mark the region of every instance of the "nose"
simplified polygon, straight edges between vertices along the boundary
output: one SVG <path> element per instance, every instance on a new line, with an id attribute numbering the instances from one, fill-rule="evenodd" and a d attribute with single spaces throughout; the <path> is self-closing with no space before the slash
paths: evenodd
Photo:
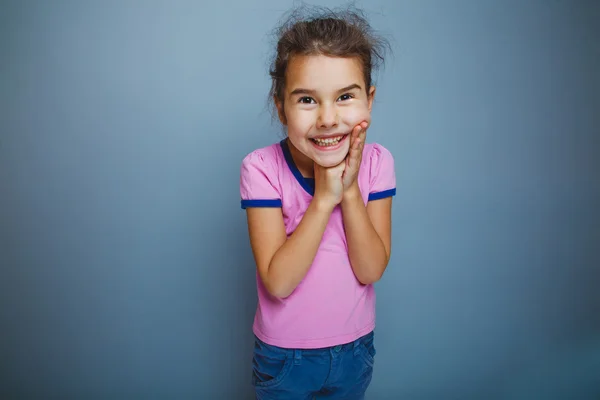
<path id="1" fill-rule="evenodd" d="M 317 122 L 318 127 L 321 128 L 326 129 L 338 126 L 338 119 L 337 110 L 334 105 L 325 105 L 327 104 L 321 106 L 319 110 L 319 114 Z"/>

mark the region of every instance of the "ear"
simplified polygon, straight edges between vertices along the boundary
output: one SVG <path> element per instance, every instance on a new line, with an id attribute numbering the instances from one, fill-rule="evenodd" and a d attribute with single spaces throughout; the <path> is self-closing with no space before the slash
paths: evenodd
<path id="1" fill-rule="evenodd" d="M 368 108 L 369 112 L 371 112 L 376 90 L 375 86 L 371 86 L 369 89 L 368 94 Z"/>
<path id="2" fill-rule="evenodd" d="M 279 118 L 281 123 L 285 126 L 287 126 L 287 120 L 285 116 L 284 105 L 275 95 L 273 99 L 277 109 L 278 115 Z"/>

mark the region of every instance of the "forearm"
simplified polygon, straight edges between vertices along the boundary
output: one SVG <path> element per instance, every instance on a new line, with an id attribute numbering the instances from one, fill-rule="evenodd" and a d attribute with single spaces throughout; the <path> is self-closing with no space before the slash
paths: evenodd
<path id="1" fill-rule="evenodd" d="M 313 199 L 299 224 L 293 233 L 275 253 L 270 263 L 268 271 L 268 279 L 271 293 L 277 297 L 284 298 L 291 294 L 306 275 L 313 262 L 332 211 L 333 207 L 324 205 Z"/>
<path id="2" fill-rule="evenodd" d="M 389 260 L 389 256 L 382 240 L 375 229 L 370 219 L 365 205 L 357 185 L 356 188 L 348 192 L 344 197 L 341 204 L 345 232 L 347 240 L 350 262 L 355 275 L 360 282 L 364 284 L 370 284 L 379 280 L 384 272 Z"/>

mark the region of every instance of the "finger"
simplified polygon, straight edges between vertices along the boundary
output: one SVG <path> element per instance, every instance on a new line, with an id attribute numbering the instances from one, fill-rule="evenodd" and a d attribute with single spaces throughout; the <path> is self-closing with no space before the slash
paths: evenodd
<path id="1" fill-rule="evenodd" d="M 356 145 L 355 149 L 358 150 L 362 150 L 363 145 L 364 145 L 366 133 L 364 129 L 361 128 L 357 137 L 355 140 L 355 145 Z"/>
<path id="2" fill-rule="evenodd" d="M 352 141 L 349 151 L 349 155 L 351 155 L 356 148 L 358 141 L 358 137 L 355 137 Z"/>
<path id="3" fill-rule="evenodd" d="M 365 121 L 364 123 L 363 121 L 362 127 L 363 127 L 359 136 L 361 138 L 361 142 L 363 147 L 366 142 L 366 138 L 367 130 L 369 124 Z"/>
<path id="4" fill-rule="evenodd" d="M 349 166 L 351 169 L 355 169 L 358 164 L 361 157 L 361 152 L 362 148 L 360 139 L 358 137 L 356 141 L 357 143 L 356 148 L 352 149 L 349 159 Z"/>
<path id="5" fill-rule="evenodd" d="M 352 150 L 351 155 L 350 153 L 351 160 L 351 164 L 352 168 L 356 168 L 359 165 L 362 158 L 362 154 L 364 147 L 365 137 L 365 133 L 363 129 L 356 140 L 356 148 Z"/>
<path id="6" fill-rule="evenodd" d="M 355 137 L 351 145 L 350 150 L 350 155 L 354 155 L 354 154 L 360 147 L 361 140 L 360 139 L 360 132 L 358 132 Z"/>
<path id="7" fill-rule="evenodd" d="M 359 151 L 361 142 L 358 136 L 358 134 L 354 139 L 350 147 L 348 155 L 348 158 L 352 158 L 356 156 L 356 152 Z"/>
<path id="8" fill-rule="evenodd" d="M 359 161 L 361 157 L 362 150 L 364 141 L 364 130 L 365 120 L 356 126 L 355 126 L 351 133 L 352 140 L 349 152 L 347 156 L 348 161 L 347 165 L 350 169 L 354 169 Z"/>
<path id="9" fill-rule="evenodd" d="M 360 127 L 359 126 L 355 126 L 351 133 L 351 142 L 350 149 L 355 148 L 356 142 L 356 140 L 359 135 L 360 131 Z"/>
<path id="10" fill-rule="evenodd" d="M 365 128 L 364 123 L 365 122 L 362 122 L 355 127 L 356 133 L 357 138 Z"/>
<path id="11" fill-rule="evenodd" d="M 359 132 L 356 139 L 356 149 L 359 150 L 364 142 L 365 133 L 364 128 L 363 130 L 362 127 L 359 130 Z"/>

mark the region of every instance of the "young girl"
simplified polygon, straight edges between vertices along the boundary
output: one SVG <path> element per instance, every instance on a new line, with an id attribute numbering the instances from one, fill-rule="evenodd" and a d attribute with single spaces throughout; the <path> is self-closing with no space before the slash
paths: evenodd
<path id="1" fill-rule="evenodd" d="M 276 56 L 271 70 L 273 100 L 280 120 L 287 131 L 287 138 L 270 146 L 253 151 L 242 161 L 240 187 L 242 208 L 246 209 L 250 241 L 257 268 L 258 305 L 253 326 L 255 337 L 252 380 L 258 399 L 362 399 L 371 379 L 374 361 L 375 294 L 373 284 L 381 278 L 390 258 L 391 236 L 391 199 L 395 192 L 394 161 L 389 151 L 381 145 L 365 143 L 375 91 L 371 78 L 372 70 L 381 59 L 385 42 L 372 34 L 369 25 L 359 13 L 348 11 L 341 13 L 328 12 L 317 17 L 294 20 L 280 30 Z"/>

